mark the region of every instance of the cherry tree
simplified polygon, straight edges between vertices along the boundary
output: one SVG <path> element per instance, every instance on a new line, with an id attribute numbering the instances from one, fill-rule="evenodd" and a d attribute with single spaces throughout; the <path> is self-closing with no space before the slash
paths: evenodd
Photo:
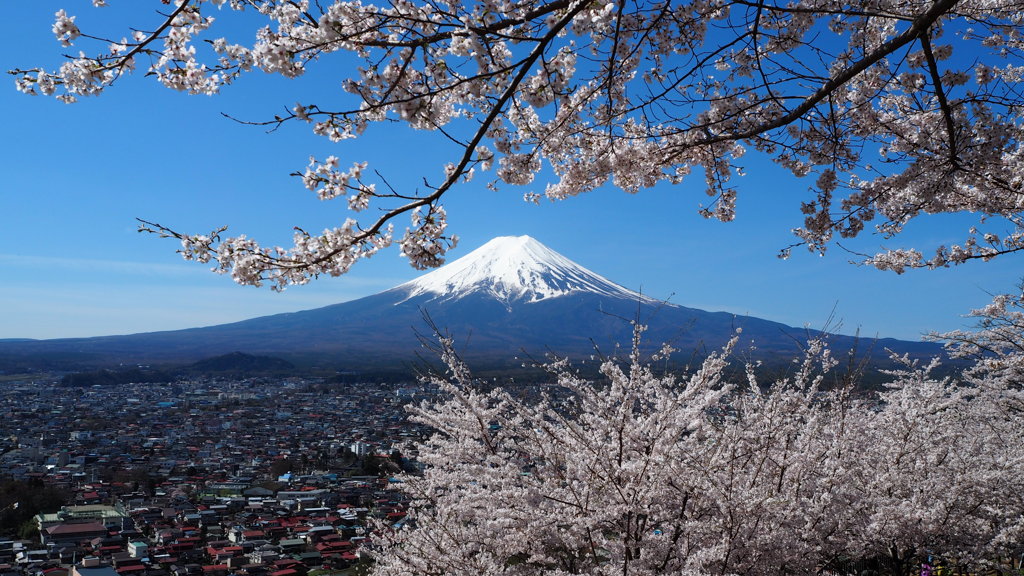
<path id="1" fill-rule="evenodd" d="M 850 516 L 849 550 L 854 556 L 884 559 L 896 574 L 911 574 L 931 553 L 949 563 L 975 568 L 987 562 L 1018 555 L 1023 533 L 1020 467 L 1024 466 L 1020 416 L 1006 410 L 1011 399 L 984 383 L 935 378 L 931 375 L 938 362 L 925 366 L 912 366 L 893 373 L 893 379 L 875 407 L 867 406 L 857 415 L 864 422 L 857 443 L 857 461 L 845 481 L 855 497 L 849 500 L 842 514 Z"/>
<path id="2" fill-rule="evenodd" d="M 1024 486 L 1019 471 L 1024 463 L 1024 432 L 1020 413 L 998 387 L 931 376 L 938 363 L 895 370 L 885 391 L 873 396 L 855 395 L 853 386 L 826 387 L 836 363 L 822 341 L 812 341 L 790 376 L 770 383 L 759 382 L 754 365 L 743 374 L 730 367 L 735 340 L 685 378 L 658 373 L 639 355 L 635 339 L 632 355 L 622 363 L 604 362 L 598 383 L 579 378 L 562 362 L 550 366 L 561 394 L 530 401 L 500 388 L 486 391 L 474 381 L 446 338 L 443 343 L 449 373 L 434 380 L 447 396 L 410 409 L 415 418 L 437 431 L 418 448 L 426 468 L 422 475 L 405 477 L 404 487 L 415 498 L 410 523 L 397 530 L 383 525 L 377 539 L 375 574 L 765 574 L 802 574 L 845 569 L 851 559 L 876 562 L 893 574 L 909 575 L 931 556 L 964 569 L 980 569 L 1018 551 L 1024 531 Z"/>
<path id="3" fill-rule="evenodd" d="M 573 574 L 651 574 L 674 573 L 700 565 L 717 552 L 700 548 L 691 533 L 702 521 L 707 505 L 697 490 L 699 479 L 685 473 L 688 438 L 703 436 L 708 412 L 728 390 L 720 379 L 726 362 L 722 355 L 710 355 L 692 376 L 684 380 L 657 375 L 635 358 L 627 370 L 611 362 L 602 365 L 607 385 L 598 388 L 570 373 L 564 363 L 551 367 L 558 375 L 558 385 L 572 395 L 568 400 L 533 402 L 518 399 L 502 388 L 481 393 L 447 339 L 444 356 L 450 369 L 449 378 L 436 381 L 450 398 L 413 409 L 414 416 L 438 431 L 419 451 L 426 468 L 423 476 L 406 478 L 405 486 L 418 500 L 413 516 L 416 529 L 382 534 L 376 572 L 382 574 Z"/>
<path id="4" fill-rule="evenodd" d="M 351 0 L 160 0 L 154 20 L 111 34 L 80 30 L 73 16 L 59 10 L 52 31 L 63 46 L 85 45 L 57 70 L 13 69 L 18 89 L 71 101 L 100 93 L 137 68 L 172 89 L 214 95 L 244 74 L 258 70 L 296 78 L 313 66 L 335 66 L 347 94 L 331 102 L 301 101 L 261 124 L 304 123 L 331 142 L 360 137 L 371 123 L 399 120 L 452 144 L 451 160 L 425 176 L 424 190 L 397 190 L 375 178 L 366 163 L 330 157 L 312 160 L 301 176 L 304 186 L 323 199 L 345 202 L 353 214 L 334 228 L 316 234 L 297 229 L 292 247 L 264 246 L 246 236 L 227 236 L 224 229 L 193 235 L 145 221 L 141 228 L 181 240 L 183 257 L 209 263 L 244 284 L 268 283 L 278 289 L 323 274 L 337 275 L 395 241 L 395 222 L 409 218 L 398 240 L 401 251 L 417 269 L 439 265 L 458 238 L 449 232 L 442 199 L 455 186 L 485 174 L 493 188 L 545 182 L 542 193 L 526 192 L 525 200 L 563 199 L 610 184 L 632 194 L 660 183 L 680 183 L 693 171 L 702 172 L 708 199 L 699 209 L 706 217 L 729 221 L 735 216 L 744 155 L 750 150 L 813 182 L 795 244 L 820 253 L 838 241 L 872 228 L 891 238 L 924 214 L 975 213 L 979 220 L 956 245 L 891 249 L 865 259 L 875 267 L 901 272 L 909 267 L 938 267 L 1020 251 L 1024 246 L 1021 212 L 1021 80 L 1022 7 L 1017 1 L 895 0 L 849 3 L 830 0 L 689 0 L 669 1 L 555 0 L 393 1 L 377 5 Z M 255 12 L 267 21 L 246 44 L 231 43 L 217 34 L 241 11 Z M 94 6 L 113 11 L 107 0 L 93 0 Z"/>
<path id="5" fill-rule="evenodd" d="M 967 315 L 978 320 L 974 330 L 957 330 L 928 336 L 934 341 L 944 342 L 951 356 L 973 362 L 968 375 L 977 385 L 996 384 L 1007 393 L 1023 393 L 1020 382 L 1024 382 L 1024 283 L 1016 293 L 994 295 L 991 303 L 979 309 L 973 310 Z"/>

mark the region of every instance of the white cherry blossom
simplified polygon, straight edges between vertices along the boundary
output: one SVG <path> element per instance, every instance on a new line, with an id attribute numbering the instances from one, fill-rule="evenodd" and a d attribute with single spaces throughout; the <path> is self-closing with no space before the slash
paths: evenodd
<path id="1" fill-rule="evenodd" d="M 563 360 L 550 364 L 551 382 L 543 394 L 523 395 L 473 379 L 448 337 L 440 339 L 448 373 L 433 378 L 443 397 L 410 408 L 413 417 L 436 431 L 417 446 L 424 473 L 404 477 L 401 486 L 413 499 L 412 514 L 401 530 L 381 524 L 374 539 L 374 575 L 485 574 L 592 574 L 596 575 L 731 574 L 763 575 L 861 572 L 874 566 L 884 574 L 913 575 L 928 559 L 964 573 L 980 573 L 1017 554 L 1024 531 L 1024 424 L 1019 395 L 1004 376 L 969 370 L 964 377 L 935 377 L 938 361 L 894 370 L 880 393 L 866 393 L 854 373 L 842 374 L 823 340 L 812 341 L 787 377 L 763 383 L 753 365 L 736 371 L 734 340 L 691 373 L 678 376 L 657 371 L 637 353 L 643 327 L 638 325 L 630 357 L 603 362 L 596 382 L 580 377 Z M 1022 352 L 1016 346 L 994 355 L 1020 366 Z M 1005 301 L 997 300 L 991 312 L 1002 319 Z M 982 329 L 979 342 L 993 335 Z M 1021 342 L 1019 325 L 1013 339 Z"/>
<path id="2" fill-rule="evenodd" d="M 896 246 L 863 260 L 881 269 L 943 267 L 1024 250 L 1021 85 L 1023 40 L 1020 0 L 881 0 L 863 6 L 833 0 L 750 2 L 744 0 L 627 1 L 475 0 L 470 2 L 392 2 L 377 5 L 356 0 L 156 0 L 153 22 L 140 22 L 126 39 L 112 43 L 84 33 L 64 10 L 57 13 L 52 32 L 63 45 L 84 49 L 57 70 L 13 70 L 18 90 L 71 101 L 98 94 L 135 68 L 176 91 L 214 95 L 241 75 L 258 70 L 291 78 L 303 75 L 311 66 L 336 66 L 344 92 L 335 102 L 303 102 L 261 124 L 273 127 L 295 120 L 334 142 L 359 137 L 371 122 L 400 121 L 420 130 L 444 131 L 455 152 L 432 173 L 421 191 L 393 190 L 383 181 L 366 183 L 350 166 L 362 166 L 361 158 L 345 160 L 349 167 L 322 163 L 298 174 L 322 198 L 344 197 L 359 220 L 320 237 L 335 248 L 309 260 L 301 247 L 265 249 L 249 238 L 231 249 L 217 250 L 218 258 L 239 257 L 249 272 L 235 276 L 254 283 L 273 279 L 275 288 L 331 270 L 348 270 L 351 258 L 387 243 L 390 226 L 400 218 L 410 218 L 405 253 L 416 267 L 437 265 L 453 241 L 429 218 L 414 218 L 416 211 L 436 215 L 448 190 L 471 179 L 488 178 L 490 187 L 529 186 L 540 191 L 553 200 L 583 194 L 609 184 L 630 193 L 702 174 L 708 198 L 693 207 L 708 218 L 731 221 L 741 208 L 742 159 L 746 153 L 769 158 L 798 177 L 814 177 L 811 194 L 797 208 L 805 215 L 794 245 L 822 254 L 839 239 L 877 232 L 891 242 L 913 220 L 950 212 L 976 214 L 976 228 L 959 233 L 961 241 L 942 246 Z M 219 26 L 238 18 L 244 9 L 263 19 L 249 45 L 222 39 Z M 185 235 L 168 227 L 153 228 L 178 239 Z M 231 271 L 233 261 L 219 261 L 218 270 Z M 94 0 L 107 13 L 117 4 Z M 535 202 L 541 192 L 518 193 Z"/>

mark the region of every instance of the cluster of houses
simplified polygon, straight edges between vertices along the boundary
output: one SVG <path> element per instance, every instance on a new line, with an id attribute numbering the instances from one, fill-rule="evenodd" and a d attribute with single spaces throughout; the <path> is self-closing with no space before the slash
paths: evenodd
<path id="1" fill-rule="evenodd" d="M 5 477 L 63 489 L 68 496 L 65 507 L 36 515 L 37 539 L 0 538 L 0 576 L 305 576 L 348 571 L 365 559 L 375 529 L 389 529 L 405 523 L 408 501 L 393 474 L 416 466 L 412 440 L 427 432 L 407 421 L 403 405 L 432 391 L 417 386 L 371 385 L 328 386 L 304 380 L 278 381 L 249 380 L 181 382 L 168 385 L 123 385 L 73 390 L 27 382 L 0 388 L 0 467 Z"/>

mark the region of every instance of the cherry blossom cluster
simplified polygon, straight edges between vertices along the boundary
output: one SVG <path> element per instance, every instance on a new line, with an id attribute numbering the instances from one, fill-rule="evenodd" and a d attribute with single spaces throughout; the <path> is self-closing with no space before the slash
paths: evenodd
<path id="1" fill-rule="evenodd" d="M 972 383 L 980 390 L 996 390 L 1001 394 L 1015 399 L 1014 410 L 1024 410 L 1024 388 L 1020 384 L 1024 379 L 1024 286 L 1019 286 L 1016 293 L 995 295 L 988 305 L 971 311 L 967 316 L 976 320 L 976 330 L 961 329 L 939 334 L 930 334 L 929 339 L 944 342 L 951 356 L 972 363 L 966 373 Z"/>
<path id="2" fill-rule="evenodd" d="M 369 199 L 375 195 L 375 184 L 363 184 L 361 180 L 362 172 L 367 168 L 367 163 L 357 163 L 344 172 L 338 171 L 339 159 L 334 156 L 330 156 L 322 163 L 318 163 L 315 158 L 311 158 L 309 166 L 303 175 L 303 181 L 307 189 L 316 192 L 321 200 L 329 200 L 341 195 L 347 195 L 350 210 L 357 212 L 363 210 L 369 205 Z"/>
<path id="3" fill-rule="evenodd" d="M 696 206 L 705 217 L 731 221 L 741 206 L 737 183 L 747 153 L 770 159 L 799 177 L 814 178 L 810 196 L 799 205 L 805 221 L 796 231 L 797 245 L 822 254 L 837 240 L 873 232 L 893 239 L 914 219 L 947 212 L 978 214 L 979 222 L 951 247 L 894 247 L 864 261 L 898 273 L 913 267 L 942 267 L 1023 250 L 1021 155 L 1022 12 L 1017 1 L 881 0 L 862 7 L 834 0 L 754 3 L 731 0 L 640 1 L 548 0 L 398 1 L 377 5 L 354 0 L 175 0 L 161 3 L 154 21 L 114 43 L 80 30 L 73 15 L 58 11 L 52 32 L 63 47 L 89 42 L 91 50 L 71 57 L 56 72 L 35 68 L 12 71 L 19 90 L 71 101 L 100 92 L 136 68 L 174 90 L 213 95 L 241 75 L 257 70 L 292 78 L 336 60 L 347 67 L 338 79 L 345 92 L 334 102 L 302 102 L 264 124 L 307 123 L 313 132 L 335 142 L 359 137 L 371 122 L 400 121 L 415 129 L 443 131 L 453 155 L 414 193 L 362 182 L 363 162 L 346 169 L 331 161 L 312 165 L 302 176 L 306 187 L 326 198 L 343 197 L 363 221 L 321 238 L 338 251 L 313 258 L 338 258 L 342 270 L 398 218 L 410 218 L 407 237 L 431 249 L 403 249 L 417 267 L 439 262 L 451 239 L 431 236 L 445 229 L 414 213 L 438 215 L 445 193 L 483 173 L 490 173 L 489 187 L 524 186 L 527 201 L 568 198 L 608 185 L 633 193 L 662 184 L 680 184 L 694 172 L 702 174 L 708 199 Z M 236 265 L 219 259 L 237 255 L 248 272 L 235 276 L 253 283 L 272 277 L 280 265 L 297 282 L 302 248 L 265 250 L 245 239 L 246 250 L 215 250 L 219 270 Z M 229 22 L 242 10 L 258 13 L 266 22 L 245 45 L 217 36 L 218 22 Z"/>
<path id="4" fill-rule="evenodd" d="M 296 227 L 293 237 L 293 245 L 289 250 L 279 246 L 265 247 L 243 235 L 224 238 L 224 227 L 207 234 L 184 235 L 157 223 L 140 220 L 140 230 L 179 240 L 181 244 L 179 252 L 185 259 L 205 263 L 214 262 L 214 272 L 230 275 L 238 284 L 258 286 L 269 284 L 273 290 L 280 291 L 291 285 L 303 284 L 321 275 L 339 276 L 347 272 L 353 264 L 391 245 L 393 233 L 391 228 L 369 234 L 359 229 L 357 221 L 349 219 L 341 227 L 324 230 L 316 236 Z M 434 250 L 441 253 L 446 245 Z M 271 268 L 266 265 L 268 261 L 275 263 Z M 436 258 L 442 257 L 436 253 L 431 257 Z"/>
<path id="5" fill-rule="evenodd" d="M 401 254 L 406 257 L 414 268 L 421 270 L 437 267 L 443 264 L 445 260 L 444 256 L 448 250 L 455 247 L 458 242 L 458 236 L 444 236 L 447 225 L 447 215 L 443 206 L 436 206 L 429 209 L 424 216 L 418 208 L 412 215 L 412 228 L 408 229 L 400 241 Z"/>
<path id="6" fill-rule="evenodd" d="M 414 500 L 410 520 L 400 530 L 381 523 L 375 538 L 373 574 L 407 576 L 433 574 L 593 574 L 600 575 L 849 573 L 849 560 L 878 561 L 893 574 L 912 574 L 927 564 L 965 573 L 996 565 L 1015 550 L 1024 535 L 1024 478 L 1024 412 L 1007 377 L 992 375 L 936 378 L 937 360 L 921 366 L 905 360 L 878 394 L 855 393 L 856 380 L 836 373 L 838 363 L 822 339 L 811 341 L 787 378 L 763 383 L 754 365 L 735 371 L 735 338 L 721 352 L 709 355 L 693 374 L 676 376 L 654 370 L 637 351 L 643 326 L 637 326 L 631 355 L 622 362 L 604 361 L 598 383 L 579 377 L 563 359 L 548 366 L 554 383 L 544 398 L 527 398 L 475 381 L 449 338 L 440 339 L 448 373 L 433 379 L 445 397 L 410 408 L 413 417 L 436 431 L 417 447 L 425 472 L 404 477 L 401 486 Z M 1024 355 L 1020 348 L 994 355 L 1019 364 Z M 984 313 L 1006 318 L 1005 298 Z M 1023 325 L 1017 324 L 1014 339 L 1021 343 Z"/>

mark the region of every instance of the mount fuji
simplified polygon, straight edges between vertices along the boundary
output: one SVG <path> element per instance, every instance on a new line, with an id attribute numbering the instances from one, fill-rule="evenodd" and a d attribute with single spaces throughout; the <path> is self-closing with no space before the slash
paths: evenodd
<path id="1" fill-rule="evenodd" d="M 741 327 L 744 358 L 784 364 L 800 353 L 800 343 L 806 341 L 808 331 L 757 318 L 700 310 L 658 301 L 621 286 L 577 264 L 527 236 L 495 238 L 460 259 L 389 290 L 359 299 L 312 310 L 261 317 L 229 324 L 183 330 L 90 338 L 0 342 L 0 367 L 15 360 L 21 365 L 31 361 L 85 367 L 119 364 L 184 362 L 239 351 L 287 358 L 298 365 L 348 371 L 406 372 L 422 350 L 419 334 L 430 333 L 425 317 L 455 338 L 462 355 L 474 368 L 505 369 L 521 366 L 523 353 L 538 359 L 550 352 L 578 360 L 617 353 L 619 346 L 630 346 L 633 320 L 649 326 L 644 338 L 652 350 L 670 342 L 682 364 L 720 347 Z M 886 348 L 920 357 L 939 353 L 938 345 L 887 339 L 860 345 L 860 353 L 879 361 L 887 357 Z M 836 352 L 857 349 L 857 339 L 834 335 L 829 339 Z"/>
<path id="2" fill-rule="evenodd" d="M 544 300 L 588 293 L 616 299 L 650 302 L 635 292 L 626 289 L 588 270 L 555 252 L 528 236 L 495 238 L 461 259 L 393 289 L 396 292 L 406 291 L 409 299 L 430 295 L 428 302 L 454 302 L 473 295 L 488 296 L 504 304 L 511 310 L 515 305 L 534 303 Z"/>

